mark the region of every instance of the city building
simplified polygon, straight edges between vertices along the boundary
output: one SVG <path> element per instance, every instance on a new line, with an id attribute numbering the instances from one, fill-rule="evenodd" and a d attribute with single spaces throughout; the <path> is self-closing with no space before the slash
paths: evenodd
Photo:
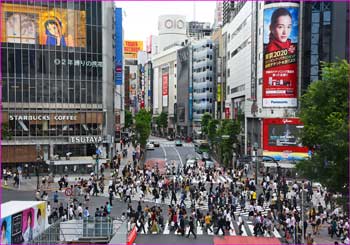
<path id="1" fill-rule="evenodd" d="M 177 50 L 177 102 L 175 107 L 176 109 L 176 134 L 180 136 L 192 136 L 193 103 L 192 84 L 192 47 L 188 45 Z"/>
<path id="2" fill-rule="evenodd" d="M 212 35 L 212 39 L 214 44 L 214 56 L 216 57 L 215 64 L 215 76 L 214 81 L 216 90 L 215 93 L 215 107 L 213 115 L 214 115 L 214 118 L 219 119 L 223 119 L 224 117 L 225 102 L 226 94 L 225 95 L 226 80 L 224 74 L 226 75 L 226 66 L 224 67 L 223 63 L 223 59 L 225 55 L 224 42 L 224 37 L 222 33 L 222 29 L 221 27 L 214 30 Z"/>
<path id="3" fill-rule="evenodd" d="M 177 50 L 183 47 L 181 46 L 174 46 L 170 48 L 155 55 L 151 57 L 153 72 L 153 84 L 152 88 L 153 100 L 153 117 L 159 116 L 163 112 L 168 114 L 168 128 L 164 134 L 171 135 L 173 136 L 175 133 L 175 107 L 177 100 L 177 77 L 176 73 L 177 71 L 176 67 L 177 57 Z M 156 123 L 153 123 L 153 127 L 156 127 Z M 158 131 L 154 128 L 153 128 L 153 131 Z"/>
<path id="4" fill-rule="evenodd" d="M 187 23 L 187 27 L 186 32 L 187 30 L 187 36 L 191 41 L 198 40 L 205 38 L 209 38 L 211 36 L 212 30 L 211 26 L 209 22 L 201 22 L 195 21 L 191 21 Z"/>
<path id="5" fill-rule="evenodd" d="M 2 5 L 2 42 L 1 46 L 2 64 L 2 120 L 3 136 L 6 130 L 6 136 L 2 140 L 2 167 L 26 166 L 33 172 L 32 167 L 41 165 L 39 171 L 47 171 L 48 167 L 63 171 L 88 171 L 87 166 L 92 167 L 96 161 L 91 157 L 97 154 L 100 158 L 99 163 L 106 162 L 106 158 L 112 158 L 115 150 L 114 143 L 114 90 L 115 86 L 113 74 L 114 69 L 113 54 L 113 18 L 114 14 L 113 3 L 103 2 L 32 1 L 15 3 L 6 0 Z M 54 38 L 51 34 L 53 25 L 60 30 L 61 38 Z M 79 164 L 85 164 L 83 168 L 79 168 Z M 17 31 L 21 28 L 29 28 L 26 30 Z"/>
<path id="6" fill-rule="evenodd" d="M 214 85 L 215 59 L 214 54 L 214 47 L 213 42 L 209 39 L 201 39 L 203 40 L 196 41 L 192 43 L 192 68 L 193 90 L 193 128 L 194 134 L 201 135 L 201 119 L 204 113 L 214 114 L 214 102 L 215 98 L 214 93 L 215 90 Z"/>
<path id="7" fill-rule="evenodd" d="M 302 27 L 302 37 L 303 41 L 302 46 L 302 54 L 304 58 L 301 61 L 301 68 L 303 72 L 301 72 L 301 93 L 303 93 L 311 82 L 320 79 L 321 63 L 323 61 L 330 62 L 338 59 L 345 59 L 349 61 L 349 2 L 337 2 L 324 1 L 320 2 L 306 2 L 302 3 L 303 8 Z"/>
<path id="8" fill-rule="evenodd" d="M 223 2 L 221 1 L 217 1 L 216 4 L 214 15 L 214 21 L 213 28 L 214 30 L 219 28 L 222 27 L 223 23 Z"/>
<path id="9" fill-rule="evenodd" d="M 159 53 L 165 50 L 177 45 L 181 45 L 187 39 L 186 32 L 186 16 L 178 15 L 163 15 L 158 17 L 158 32 L 157 45 L 158 49 L 156 53 Z"/>

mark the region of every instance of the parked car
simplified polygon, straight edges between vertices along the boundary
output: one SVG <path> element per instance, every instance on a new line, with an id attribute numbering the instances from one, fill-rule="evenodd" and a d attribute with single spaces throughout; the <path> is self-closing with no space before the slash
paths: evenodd
<path id="1" fill-rule="evenodd" d="M 149 142 L 146 144 L 146 150 L 154 150 L 155 148 L 153 143 Z"/>
<path id="2" fill-rule="evenodd" d="M 155 146 L 153 147 L 159 147 L 160 145 L 160 143 L 155 141 L 151 141 L 149 142 Z"/>
<path id="3" fill-rule="evenodd" d="M 176 140 L 175 143 L 176 146 L 182 146 L 182 141 L 180 140 Z"/>
<path id="4" fill-rule="evenodd" d="M 167 140 L 172 141 L 175 139 L 171 136 L 167 136 Z"/>

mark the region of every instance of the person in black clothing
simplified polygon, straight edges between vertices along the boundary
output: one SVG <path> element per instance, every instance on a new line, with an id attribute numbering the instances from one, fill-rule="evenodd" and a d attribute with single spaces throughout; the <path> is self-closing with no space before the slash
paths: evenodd
<path id="1" fill-rule="evenodd" d="M 218 235 L 220 229 L 222 230 L 223 234 L 224 235 L 225 235 L 225 231 L 224 229 L 225 223 L 226 225 L 225 219 L 223 215 L 222 214 L 219 218 L 218 224 L 218 228 L 215 234 Z"/>
<path id="2" fill-rule="evenodd" d="M 174 199 L 176 205 L 177 202 L 176 193 L 174 189 L 176 188 L 172 188 L 171 195 L 171 199 L 170 204 L 171 206 Z"/>
<path id="3" fill-rule="evenodd" d="M 180 217 L 180 231 L 182 236 L 184 236 L 185 232 L 185 224 L 183 216 L 181 219 Z"/>
<path id="4" fill-rule="evenodd" d="M 113 191 L 114 190 L 110 189 L 109 194 L 109 198 L 110 206 L 113 206 L 112 201 L 114 196 Z"/>
<path id="5" fill-rule="evenodd" d="M 197 236 L 196 235 L 194 231 L 195 225 L 194 227 L 194 222 L 192 217 L 190 217 L 189 226 L 190 227 L 187 237 L 188 239 L 189 237 L 189 236 L 192 232 L 192 235 L 193 233 L 195 240 Z"/>
<path id="6" fill-rule="evenodd" d="M 142 211 L 140 216 L 139 214 L 139 220 L 140 226 L 139 224 L 137 232 L 141 232 L 143 229 L 144 234 L 146 234 L 145 228 L 144 226 L 145 222 L 143 213 Z"/>

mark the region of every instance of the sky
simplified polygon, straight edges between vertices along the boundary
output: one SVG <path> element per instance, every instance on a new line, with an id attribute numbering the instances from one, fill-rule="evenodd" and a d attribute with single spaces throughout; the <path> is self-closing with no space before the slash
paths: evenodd
<path id="1" fill-rule="evenodd" d="M 119 1 L 115 3 L 115 5 L 122 8 L 124 13 L 123 18 L 124 40 L 135 40 L 146 41 L 146 38 L 152 34 L 154 35 L 158 35 L 158 16 L 162 15 L 173 14 L 186 15 L 186 21 L 192 21 L 194 14 L 193 10 L 195 5 L 195 21 L 210 22 L 212 25 L 214 21 L 214 14 L 216 3 L 216 1 L 124 1 Z"/>

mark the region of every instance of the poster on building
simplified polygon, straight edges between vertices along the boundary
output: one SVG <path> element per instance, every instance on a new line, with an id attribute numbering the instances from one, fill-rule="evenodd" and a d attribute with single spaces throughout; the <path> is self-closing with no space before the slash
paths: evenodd
<path id="1" fill-rule="evenodd" d="M 163 107 L 167 107 L 168 105 L 168 88 L 169 78 L 169 74 L 167 73 L 163 73 L 162 76 L 162 103 Z"/>
<path id="2" fill-rule="evenodd" d="M 124 53 L 125 59 L 137 59 L 137 56 L 138 52 L 143 50 L 143 41 L 137 41 L 128 40 L 124 41 Z"/>
<path id="3" fill-rule="evenodd" d="M 263 121 L 263 143 L 264 155 L 274 155 L 274 157 L 282 157 L 283 155 L 287 155 L 291 158 L 292 157 L 296 158 L 298 157 L 302 158 L 307 156 L 308 148 L 302 145 L 300 134 L 303 126 L 299 118 L 265 118 Z"/>
<path id="4" fill-rule="evenodd" d="M 114 12 L 115 18 L 115 65 L 115 85 L 122 85 L 123 83 L 123 42 L 122 15 L 122 9 L 120 8 L 115 8 L 115 14 Z"/>
<path id="5" fill-rule="evenodd" d="M 37 44 L 50 46 L 73 47 L 86 47 L 86 11 L 81 11 L 68 9 L 52 8 L 41 6 L 34 6 L 18 4 L 10 4 L 4 3 L 2 6 L 2 11 L 4 20 L 1 26 L 2 42 L 12 43 Z"/>
<path id="6" fill-rule="evenodd" d="M 23 242 L 22 229 L 22 212 L 12 215 L 11 220 L 12 218 L 11 231 L 11 244 L 20 244 Z"/>
<path id="7" fill-rule="evenodd" d="M 276 3 L 266 5 L 264 12 L 264 30 L 263 75 L 263 107 L 297 107 L 298 85 L 297 72 L 298 50 L 299 14 L 299 4 L 295 3 Z"/>
<path id="8" fill-rule="evenodd" d="M 7 216 L 9 217 L 2 218 L 1 223 L 1 239 L 0 244 L 11 244 L 11 223 L 12 221 L 11 216 Z"/>

